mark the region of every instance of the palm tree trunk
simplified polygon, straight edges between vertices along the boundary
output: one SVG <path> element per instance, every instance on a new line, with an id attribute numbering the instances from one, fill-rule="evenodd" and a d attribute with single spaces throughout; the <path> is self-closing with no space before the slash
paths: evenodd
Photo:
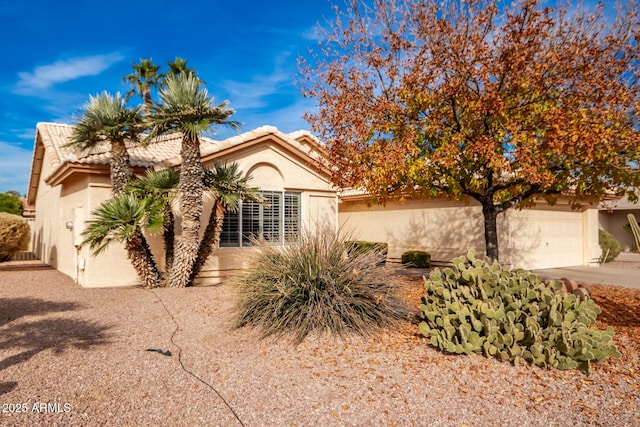
<path id="1" fill-rule="evenodd" d="M 182 165 L 179 184 L 179 200 L 182 219 L 182 234 L 176 246 L 175 256 L 169 282 L 169 287 L 185 287 L 189 281 L 190 275 L 198 254 L 199 241 L 200 218 L 203 207 L 202 197 L 203 193 L 202 177 L 203 173 L 200 155 L 199 138 L 194 139 L 184 136 L 181 154 L 182 160 Z"/>
<path id="2" fill-rule="evenodd" d="M 223 204 L 216 199 L 214 203 L 208 223 L 198 250 L 198 255 L 191 273 L 187 286 L 192 286 L 195 279 L 202 270 L 213 250 L 218 247 L 220 234 L 222 230 L 225 211 Z"/>
<path id="3" fill-rule="evenodd" d="M 175 219 L 170 207 L 169 206 L 167 213 L 167 225 L 164 230 L 163 235 L 164 242 L 165 248 L 165 270 L 168 277 L 171 275 L 171 270 L 173 265 L 174 259 L 175 232 L 174 228 L 175 224 Z"/>
<path id="4" fill-rule="evenodd" d="M 124 143 L 111 141 L 111 152 L 110 173 L 112 184 L 112 190 L 114 195 L 118 195 L 124 192 L 125 189 L 132 177 L 132 171 L 129 154 Z"/>
<path id="5" fill-rule="evenodd" d="M 125 246 L 130 260 L 134 268 L 143 282 L 144 288 L 154 288 L 160 286 L 160 275 L 148 244 L 142 234 L 138 233 L 131 239 L 126 242 Z"/>
<path id="6" fill-rule="evenodd" d="M 160 286 L 160 274 L 150 249 L 144 235 L 140 234 L 133 239 L 125 244 L 128 257 L 131 261 L 134 268 L 143 281 L 145 288 L 151 288 Z M 112 191 L 115 196 L 122 194 L 125 190 L 133 174 L 130 162 L 129 154 L 124 143 L 111 141 L 111 156 L 110 169 L 112 185 Z"/>

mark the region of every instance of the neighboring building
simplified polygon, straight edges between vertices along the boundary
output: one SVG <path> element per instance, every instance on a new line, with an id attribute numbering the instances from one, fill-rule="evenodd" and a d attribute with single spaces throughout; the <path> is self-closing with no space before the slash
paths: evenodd
<path id="1" fill-rule="evenodd" d="M 599 204 L 599 226 L 613 235 L 618 241 L 623 251 L 629 251 L 634 245 L 634 239 L 631 233 L 624 230 L 623 226 L 629 223 L 628 214 L 633 214 L 638 222 L 640 222 L 640 203 L 631 203 L 626 196 L 618 199 L 605 200 Z"/>
<path id="2" fill-rule="evenodd" d="M 252 176 L 251 185 L 260 189 L 269 202 L 268 206 L 246 203 L 238 213 L 226 215 L 219 248 L 213 253 L 198 280 L 216 282 L 242 268 L 246 262 L 252 234 L 266 236 L 280 244 L 290 244 L 302 231 L 327 227 L 352 232 L 357 239 L 388 242 L 390 258 L 399 258 L 402 252 L 412 249 L 429 250 L 433 260 L 446 262 L 472 248 L 480 253 L 484 252 L 483 224 L 480 206 L 472 202 L 467 204 L 441 200 L 391 202 L 386 205 L 369 207 L 363 193 L 349 190 L 338 193 L 321 161 L 322 146 L 306 130 L 285 134 L 272 127 L 266 126 L 222 141 L 202 138 L 201 153 L 203 165 L 236 162 L 244 173 Z M 33 250 L 40 259 L 73 278 L 82 286 L 92 287 L 137 285 L 139 281 L 127 258 L 122 245 L 115 244 L 98 257 L 92 256 L 87 245 L 82 245 L 82 233 L 93 210 L 111 195 L 108 146 L 102 146 L 80 153 L 64 147 L 72 133 L 73 126 L 39 122 L 37 128 L 27 202 L 35 208 Z M 500 256 L 502 262 L 518 267 L 531 269 L 578 265 L 593 265 L 599 258 L 597 208 L 572 211 L 567 204 L 561 201 L 553 207 L 542 204 L 521 211 L 511 210 L 499 216 Z M 180 136 L 165 136 L 146 147 L 130 147 L 131 162 L 137 174 L 149 168 L 180 167 Z M 164 268 L 161 236 L 150 236 L 149 240 L 160 268 Z M 209 204 L 202 219 L 206 224 Z"/>
<path id="3" fill-rule="evenodd" d="M 209 280 L 218 280 L 225 275 L 242 267 L 245 260 L 248 235 L 267 232 L 274 239 L 288 239 L 301 230 L 329 224 L 334 227 L 337 223 L 337 194 L 329 180 L 329 174 L 317 162 L 320 146 L 308 132 L 301 131 L 286 135 L 273 127 L 265 127 L 221 141 L 202 138 L 201 149 L 202 163 L 207 166 L 213 163 L 237 162 L 241 171 L 254 177 L 249 184 L 262 190 L 270 203 L 269 208 L 248 204 L 244 205 L 239 214 L 228 216 L 221 246 L 211 257 L 200 277 Z M 73 278 L 82 286 L 91 287 L 137 285 L 138 279 L 126 256 L 123 246 L 115 244 L 98 257 L 92 256 L 87 245 L 82 245 L 81 233 L 90 217 L 90 213 L 111 195 L 108 146 L 97 147 L 79 154 L 65 147 L 72 133 L 72 126 L 40 122 L 37 127 L 27 203 L 35 204 L 34 251 L 40 259 Z M 145 148 L 135 147 L 130 150 L 132 166 L 141 174 L 145 169 L 179 166 L 181 140 L 179 136 L 162 137 Z M 151 236 L 150 243 L 160 267 L 164 268 L 161 236 Z M 207 214 L 202 219 L 206 224 Z"/>

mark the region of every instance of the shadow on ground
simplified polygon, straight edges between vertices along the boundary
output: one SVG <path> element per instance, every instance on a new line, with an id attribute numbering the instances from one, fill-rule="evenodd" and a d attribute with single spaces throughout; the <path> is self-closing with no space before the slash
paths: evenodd
<path id="1" fill-rule="evenodd" d="M 27 361 L 42 351 L 51 350 L 55 353 L 61 353 L 70 348 L 83 349 L 109 344 L 111 335 L 108 333 L 110 326 L 97 322 L 71 317 L 60 317 L 61 313 L 72 314 L 84 306 L 73 302 L 58 302 L 32 298 L 0 298 L 0 349 L 3 354 L 12 354 L 0 360 L 0 371 L 17 364 Z M 18 383 L 14 381 L 0 382 L 0 395 L 7 393 L 16 388 Z M 23 319 L 29 316 L 39 316 L 36 320 Z"/>
<path id="2" fill-rule="evenodd" d="M 73 302 L 67 302 L 49 301 L 41 299 L 25 297 L 17 298 L 0 298 L 0 328 L 8 323 L 16 320 L 22 317 L 28 316 L 41 315 L 58 312 L 67 312 L 82 309 L 83 305 Z"/>
<path id="3" fill-rule="evenodd" d="M 609 288 L 595 289 L 592 292 L 592 298 L 603 312 L 597 318 L 612 326 L 616 326 L 636 328 L 640 328 L 640 313 L 637 308 L 640 307 L 640 300 L 639 293 L 619 288 L 615 288 L 611 291 Z M 616 292 L 615 298 L 607 292 Z"/>

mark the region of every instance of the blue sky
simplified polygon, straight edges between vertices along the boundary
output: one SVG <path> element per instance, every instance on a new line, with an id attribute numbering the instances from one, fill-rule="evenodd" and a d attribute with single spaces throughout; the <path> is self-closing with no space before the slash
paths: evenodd
<path id="1" fill-rule="evenodd" d="M 0 0 L 0 36 L 3 41 L 4 59 L 0 72 L 0 192 L 16 190 L 24 194 L 27 189 L 36 123 L 41 122 L 73 123 L 89 96 L 105 90 L 125 92 L 130 88 L 120 80 L 132 71 L 131 63 L 150 57 L 160 66 L 178 56 L 185 58 L 207 84 L 208 91 L 217 101 L 228 100 L 236 112 L 234 118 L 244 123 L 243 132 L 268 123 L 285 132 L 309 128 L 301 115 L 314 106 L 313 100 L 304 99 L 294 83 L 298 57 L 316 45 L 317 25 L 334 16 L 329 0 L 228 1 L 208 0 L 169 1 L 163 0 Z M 229 131 L 220 131 L 217 140 L 229 135 Z"/>

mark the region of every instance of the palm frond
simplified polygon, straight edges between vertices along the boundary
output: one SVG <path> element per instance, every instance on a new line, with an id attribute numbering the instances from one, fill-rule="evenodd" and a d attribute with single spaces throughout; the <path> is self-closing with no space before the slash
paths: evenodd
<path id="1" fill-rule="evenodd" d="M 153 232 L 158 230 L 162 225 L 163 218 L 161 213 L 149 200 L 136 198 L 134 194 L 122 194 L 122 195 L 106 200 L 96 209 L 92 213 L 93 218 L 83 233 L 84 244 L 88 244 L 95 255 L 102 253 L 113 242 L 124 242 L 133 238 L 145 228 Z"/>
<path id="2" fill-rule="evenodd" d="M 141 176 L 137 178 L 130 183 L 130 187 L 132 191 L 138 194 L 163 193 L 171 193 L 177 190 L 179 179 L 179 173 L 172 169 L 163 169 L 161 170 L 147 170 L 144 176 Z"/>
<path id="3" fill-rule="evenodd" d="M 129 100 L 132 95 L 137 94 L 144 99 L 145 90 L 157 87 L 159 84 L 162 76 L 158 73 L 160 66 L 153 64 L 151 57 L 146 59 L 140 59 L 140 64 L 132 64 L 134 72 L 126 76 L 121 79 L 125 82 L 130 84 L 133 88 L 125 95 L 125 100 Z"/>
<path id="4" fill-rule="evenodd" d="M 95 96 L 90 96 L 82 115 L 76 124 L 74 128 L 70 142 L 65 146 L 75 147 L 81 150 L 92 147 L 102 142 L 115 142 L 138 141 L 140 132 L 144 129 L 141 113 L 139 107 L 132 108 L 127 106 L 119 91 L 113 96 L 105 91 Z"/>
<path id="5" fill-rule="evenodd" d="M 239 201 L 252 201 L 260 203 L 265 201 L 259 194 L 258 188 L 248 186 L 251 176 L 243 176 L 238 164 L 234 162 L 230 164 L 222 164 L 214 163 L 213 168 L 204 170 L 203 183 L 223 205 L 227 211 L 234 212 L 239 208 Z"/>
<path id="6" fill-rule="evenodd" d="M 182 73 L 175 76 L 171 75 L 167 76 L 158 94 L 159 102 L 152 105 L 151 129 L 146 141 L 166 133 L 180 132 L 187 138 L 194 140 L 203 134 L 212 134 L 214 126 L 222 125 L 236 130 L 240 128 L 240 123 L 229 119 L 235 111 L 229 107 L 227 102 L 215 105 L 214 100 L 208 93 L 202 81 L 194 75 L 189 73 Z"/>

